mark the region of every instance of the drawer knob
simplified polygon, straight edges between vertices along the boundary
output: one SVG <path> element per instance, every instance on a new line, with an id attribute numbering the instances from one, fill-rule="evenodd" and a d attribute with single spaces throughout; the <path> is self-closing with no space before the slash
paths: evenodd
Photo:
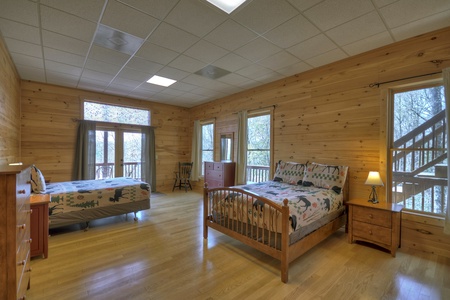
<path id="1" fill-rule="evenodd" d="M 32 270 L 32 268 L 30 267 L 26 270 L 24 271 L 27 272 L 31 272 Z"/>
<path id="2" fill-rule="evenodd" d="M 26 265 L 26 260 L 23 260 L 19 262 L 18 263 L 19 266 L 24 265 Z"/>
<path id="3" fill-rule="evenodd" d="M 18 225 L 18 228 L 21 229 L 26 229 L 26 224 L 21 224 L 23 225 Z"/>
<path id="4" fill-rule="evenodd" d="M 372 235 L 373 234 L 371 229 L 370 231 L 369 229 L 369 234 Z"/>
<path id="5" fill-rule="evenodd" d="M 369 214 L 369 218 L 372 219 L 373 219 L 373 215 L 371 214 Z"/>
<path id="6" fill-rule="evenodd" d="M 31 244 L 32 242 L 32 238 L 31 238 L 27 240 L 27 243 Z"/>
<path id="7" fill-rule="evenodd" d="M 31 209 L 27 211 L 27 214 L 32 214 L 33 210 L 32 212 L 32 209 Z"/>
<path id="8" fill-rule="evenodd" d="M 20 190 L 19 189 L 18 194 L 24 194 L 27 192 L 24 190 Z"/>

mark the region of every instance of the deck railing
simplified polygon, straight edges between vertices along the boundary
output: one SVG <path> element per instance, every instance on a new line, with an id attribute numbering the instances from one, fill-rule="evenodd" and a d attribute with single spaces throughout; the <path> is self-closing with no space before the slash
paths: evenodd
<path id="1" fill-rule="evenodd" d="M 247 166 L 247 183 L 252 183 L 268 181 L 269 180 L 270 168 L 269 166 Z"/>
<path id="2" fill-rule="evenodd" d="M 106 179 L 115 177 L 115 164 L 113 163 L 97 163 L 96 166 L 96 175 L 95 179 Z M 139 162 L 126 162 L 128 163 L 123 163 L 123 177 L 127 177 L 141 180 L 141 163 Z"/>

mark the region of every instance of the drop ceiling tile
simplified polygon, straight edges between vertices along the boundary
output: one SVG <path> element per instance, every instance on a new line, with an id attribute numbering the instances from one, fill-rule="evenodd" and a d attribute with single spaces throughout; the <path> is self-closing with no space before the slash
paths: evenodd
<path id="1" fill-rule="evenodd" d="M 374 10 L 374 6 L 370 0 L 326 0 L 305 11 L 304 14 L 311 22 L 322 30 L 328 30 Z"/>
<path id="2" fill-rule="evenodd" d="M 125 67 L 118 73 L 118 77 L 126 79 L 135 81 L 141 83 L 142 83 L 147 80 L 153 75 L 147 72 L 144 72 L 129 68 Z"/>
<path id="3" fill-rule="evenodd" d="M 258 36 L 256 34 L 243 26 L 234 21 L 230 19 L 223 23 L 207 35 L 204 39 L 218 46 L 228 50 L 232 51 L 244 45 Z"/>
<path id="4" fill-rule="evenodd" d="M 169 64 L 169 66 L 181 70 L 188 72 L 193 73 L 206 66 L 206 63 L 195 59 L 185 55 L 180 55 Z"/>
<path id="5" fill-rule="evenodd" d="M 204 86 L 208 86 L 213 80 L 209 79 L 205 77 L 194 74 L 191 74 L 180 80 L 184 83 L 192 85 L 198 87 Z"/>
<path id="6" fill-rule="evenodd" d="M 237 54 L 245 58 L 255 62 L 268 57 L 276 53 L 281 51 L 282 49 L 276 46 L 272 43 L 262 38 L 257 38 L 249 43 L 234 51 Z"/>
<path id="7" fill-rule="evenodd" d="M 173 51 L 155 44 L 148 42 L 144 42 L 144 43 L 135 55 L 135 56 L 163 65 L 167 64 L 174 59 L 181 53 Z"/>
<path id="8" fill-rule="evenodd" d="M 240 69 L 250 65 L 252 63 L 251 61 L 240 56 L 234 53 L 231 52 L 225 56 L 214 62 L 214 65 L 223 69 L 233 72 Z"/>
<path id="9" fill-rule="evenodd" d="M 231 17 L 239 23 L 256 32 L 262 34 L 274 28 L 290 19 L 299 13 L 294 7 L 284 0 L 259 0 L 250 2 L 244 9 L 237 11 L 238 12 Z"/>
<path id="10" fill-rule="evenodd" d="M 289 4 L 290 3 L 300 11 L 302 11 L 302 12 L 315 5 L 323 1 L 324 0 L 288 0 Z"/>
<path id="11" fill-rule="evenodd" d="M 326 32 L 327 36 L 333 40 L 337 44 L 341 46 L 346 45 L 382 32 L 385 32 L 387 29 L 384 24 L 379 15 L 374 11 L 360 17 L 352 20 L 342 25 L 336 27 Z"/>
<path id="12" fill-rule="evenodd" d="M 42 49 L 40 45 L 38 45 L 13 39 L 8 38 L 4 38 L 4 40 L 10 53 L 18 53 L 30 56 L 39 57 L 37 58 L 42 58 Z"/>
<path id="13" fill-rule="evenodd" d="M 450 26 L 450 9 L 441 13 L 409 23 L 393 29 L 391 31 L 396 41 L 397 41 L 415 36 L 428 32 L 442 28 Z"/>
<path id="14" fill-rule="evenodd" d="M 165 18 L 174 7 L 180 0 L 163 0 L 165 1 L 157 0 L 118 0 L 118 1 L 128 5 L 147 14 L 157 18 L 161 20 Z"/>
<path id="15" fill-rule="evenodd" d="M 393 3 L 399 0 L 373 0 L 373 1 L 377 8 L 380 8 Z"/>
<path id="16" fill-rule="evenodd" d="M 172 85 L 171 84 L 171 88 L 173 88 L 181 91 L 188 92 L 196 88 L 197 86 L 180 81 L 178 81 Z"/>
<path id="17" fill-rule="evenodd" d="M 138 87 L 141 89 L 147 90 L 153 93 L 158 93 L 164 90 L 165 88 L 165 87 L 145 82 Z"/>
<path id="18" fill-rule="evenodd" d="M 43 42 L 45 46 L 51 48 L 79 55 L 85 56 L 89 49 L 89 43 L 79 40 L 45 30 L 43 30 L 42 33 Z"/>
<path id="19" fill-rule="evenodd" d="M 195 44 L 190 48 L 184 52 L 184 54 L 203 62 L 208 64 L 226 55 L 229 52 L 224 49 L 215 45 L 204 40 L 201 40 Z"/>
<path id="20" fill-rule="evenodd" d="M 39 45 L 41 44 L 39 28 L 21 23 L 4 19 L 0 19 L 0 23 L 1 33 L 4 38 L 10 38 L 27 42 Z"/>
<path id="21" fill-rule="evenodd" d="M 98 46 L 97 45 L 93 45 L 89 54 L 89 58 L 92 59 L 101 61 L 117 65 L 123 65 L 130 59 L 130 55 L 126 54 L 113 50 Z"/>
<path id="22" fill-rule="evenodd" d="M 164 67 L 164 65 L 153 62 L 139 57 L 135 56 L 131 58 L 126 65 L 126 67 L 132 69 L 141 71 L 150 74 L 154 74 L 158 71 Z"/>
<path id="23" fill-rule="evenodd" d="M 130 97 L 137 98 L 145 99 L 149 99 L 154 93 L 144 89 L 142 89 L 139 87 L 130 92 Z"/>
<path id="24" fill-rule="evenodd" d="M 300 62 L 300 60 L 296 57 L 289 53 L 285 51 L 282 51 L 277 53 L 258 62 L 258 64 L 275 71 L 286 67 L 290 65 L 296 64 Z"/>
<path id="25" fill-rule="evenodd" d="M 96 28 L 96 23 L 74 16 L 46 6 L 41 6 L 40 13 L 41 11 L 41 23 L 43 29 L 58 33 L 67 36 L 87 42 L 91 42 L 95 32 Z"/>
<path id="26" fill-rule="evenodd" d="M 319 54 L 327 52 L 338 47 L 329 39 L 329 38 L 322 34 L 321 34 L 291 47 L 286 50 L 300 59 L 305 60 L 318 55 Z"/>
<path id="27" fill-rule="evenodd" d="M 78 82 L 79 76 L 70 75 L 70 74 L 52 71 L 47 70 L 46 73 L 47 83 L 52 84 L 70 87 L 74 88 L 77 86 Z"/>
<path id="28" fill-rule="evenodd" d="M 278 69 L 277 72 L 284 75 L 285 76 L 290 76 L 304 72 L 309 70 L 313 68 L 312 67 L 304 62 L 302 61 L 301 61 L 297 63 L 286 67 L 281 69 Z"/>
<path id="29" fill-rule="evenodd" d="M 280 47 L 286 48 L 290 47 L 316 35 L 320 33 L 316 26 L 309 22 L 306 18 L 301 15 L 297 15 L 297 16 L 291 19 L 270 31 L 263 36 Z"/>
<path id="30" fill-rule="evenodd" d="M 66 64 L 78 67 L 83 67 L 85 58 L 82 56 L 71 53 L 66 52 L 55 49 L 49 48 L 44 48 L 44 56 L 46 60 L 49 60 Z"/>
<path id="31" fill-rule="evenodd" d="M 81 74 L 81 68 L 61 63 L 48 60 L 46 60 L 45 63 L 45 67 L 47 71 L 51 71 L 55 72 L 62 73 L 74 76 L 78 76 L 78 78 Z"/>
<path id="32" fill-rule="evenodd" d="M 109 85 L 109 81 L 104 81 L 87 77 L 81 77 L 78 84 L 78 88 L 89 90 L 100 91 L 98 92 L 103 92 L 105 88 Z"/>
<path id="33" fill-rule="evenodd" d="M 148 40 L 150 42 L 161 46 L 180 53 L 185 51 L 199 40 L 199 38 L 187 32 L 177 28 L 169 24 L 163 22 L 158 27 L 151 35 Z"/>
<path id="34" fill-rule="evenodd" d="M 241 75 L 235 73 L 231 73 L 229 74 L 224 76 L 218 79 L 220 81 L 230 85 L 239 86 L 243 83 L 250 80 L 250 79 L 247 78 Z"/>
<path id="35" fill-rule="evenodd" d="M 177 80 L 177 81 L 182 79 L 189 75 L 189 72 L 187 72 L 174 68 L 166 66 L 167 67 L 165 67 L 157 72 L 157 75 L 172 79 Z"/>
<path id="36" fill-rule="evenodd" d="M 390 43 L 394 42 L 389 32 L 385 31 L 374 35 L 341 47 L 347 54 L 351 55 L 355 55 L 377 48 L 384 46 Z"/>
<path id="37" fill-rule="evenodd" d="M 50 0 L 40 0 L 41 4 L 54 8 L 94 22 L 97 22 L 100 16 L 104 6 L 105 2 L 104 0 L 80 0 L 72 1 Z"/>
<path id="38" fill-rule="evenodd" d="M 99 72 L 102 73 L 108 74 L 114 76 L 119 72 L 122 67 L 121 65 L 117 65 L 89 58 L 86 62 L 85 67 L 86 69 Z"/>
<path id="39" fill-rule="evenodd" d="M 181 0 L 165 19 L 164 21 L 199 37 L 202 37 L 226 20 L 226 16 L 216 11 L 209 8 L 203 1 Z"/>
<path id="40" fill-rule="evenodd" d="M 133 90 L 143 83 L 143 81 L 138 81 L 122 77 L 118 76 L 111 82 L 110 87 L 113 86 L 122 86 L 129 92 Z"/>
<path id="41" fill-rule="evenodd" d="M 109 1 L 101 20 L 101 23 L 116 29 L 130 34 L 140 38 L 146 38 L 158 25 L 160 21 L 154 18 L 135 9 L 116 1 Z"/>
<path id="42" fill-rule="evenodd" d="M 44 69 L 44 62 L 42 58 L 38 58 L 33 56 L 26 55 L 18 53 L 10 53 L 11 57 L 16 65 L 27 66 L 34 68 Z"/>
<path id="43" fill-rule="evenodd" d="M 16 68 L 18 72 L 21 79 L 25 80 L 29 80 L 39 82 L 46 82 L 45 74 L 45 70 L 42 68 L 37 68 L 28 66 L 16 65 Z"/>
<path id="44" fill-rule="evenodd" d="M 263 74 L 262 74 L 259 76 L 254 77 L 254 81 L 255 80 L 262 83 L 268 83 L 284 78 L 284 76 L 283 75 L 276 72 L 271 71 L 271 72 Z"/>
<path id="45" fill-rule="evenodd" d="M 113 81 L 114 75 L 104 73 L 92 70 L 86 69 L 84 69 L 82 73 L 81 79 L 91 79 L 107 83 L 111 82 L 112 79 Z"/>
<path id="46" fill-rule="evenodd" d="M 341 49 L 333 49 L 333 50 L 305 60 L 305 62 L 315 67 L 319 67 L 336 61 L 341 60 L 348 57 L 348 55 L 344 53 Z"/>
<path id="47" fill-rule="evenodd" d="M 1 2 L 0 17 L 3 18 L 34 26 L 39 26 L 38 8 L 37 4 L 27 0 L 2 0 Z"/>
<path id="48" fill-rule="evenodd" d="M 126 86 L 115 84 L 117 85 L 112 85 L 108 86 L 105 90 L 105 93 L 122 96 L 127 96 L 132 90 L 132 89 Z"/>
<path id="49" fill-rule="evenodd" d="M 236 72 L 234 72 L 250 79 L 255 80 L 256 77 L 259 77 L 272 72 L 271 70 L 259 65 L 254 64 L 239 70 Z"/>
<path id="50" fill-rule="evenodd" d="M 441 13 L 446 10 L 450 10 L 450 1 L 446 0 L 435 0 L 431 1 L 415 0 L 401 0 L 391 4 L 380 9 L 380 12 L 386 23 L 388 24 L 389 28 L 395 28 L 408 23 L 419 20 L 432 15 Z"/>

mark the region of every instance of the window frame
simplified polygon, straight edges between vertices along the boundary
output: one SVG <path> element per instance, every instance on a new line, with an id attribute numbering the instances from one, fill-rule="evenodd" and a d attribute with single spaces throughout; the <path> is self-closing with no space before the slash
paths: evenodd
<path id="1" fill-rule="evenodd" d="M 200 156 L 201 160 L 200 167 L 200 171 L 199 173 L 201 177 L 204 177 L 204 163 L 208 160 L 203 160 L 203 155 L 204 151 L 208 151 L 212 153 L 212 161 L 214 161 L 215 149 L 215 136 L 216 136 L 215 132 L 216 128 L 215 124 L 215 120 L 214 119 L 212 120 L 208 120 L 200 121 L 201 132 L 200 143 Z M 210 126 L 208 125 L 212 125 L 212 149 L 206 149 L 208 150 L 203 149 L 203 135 L 204 129 L 203 131 L 204 126 Z"/>

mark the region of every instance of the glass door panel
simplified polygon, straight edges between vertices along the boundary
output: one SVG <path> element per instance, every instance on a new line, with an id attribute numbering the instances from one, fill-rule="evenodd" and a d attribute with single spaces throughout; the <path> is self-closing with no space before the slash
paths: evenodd
<path id="1" fill-rule="evenodd" d="M 142 134 L 139 132 L 123 132 L 123 176 L 137 179 L 141 179 L 141 162 L 142 140 Z"/>
<path id="2" fill-rule="evenodd" d="M 114 177 L 115 169 L 115 137 L 116 135 L 114 131 L 100 130 L 96 130 L 96 170 L 95 179 L 105 179 Z"/>

